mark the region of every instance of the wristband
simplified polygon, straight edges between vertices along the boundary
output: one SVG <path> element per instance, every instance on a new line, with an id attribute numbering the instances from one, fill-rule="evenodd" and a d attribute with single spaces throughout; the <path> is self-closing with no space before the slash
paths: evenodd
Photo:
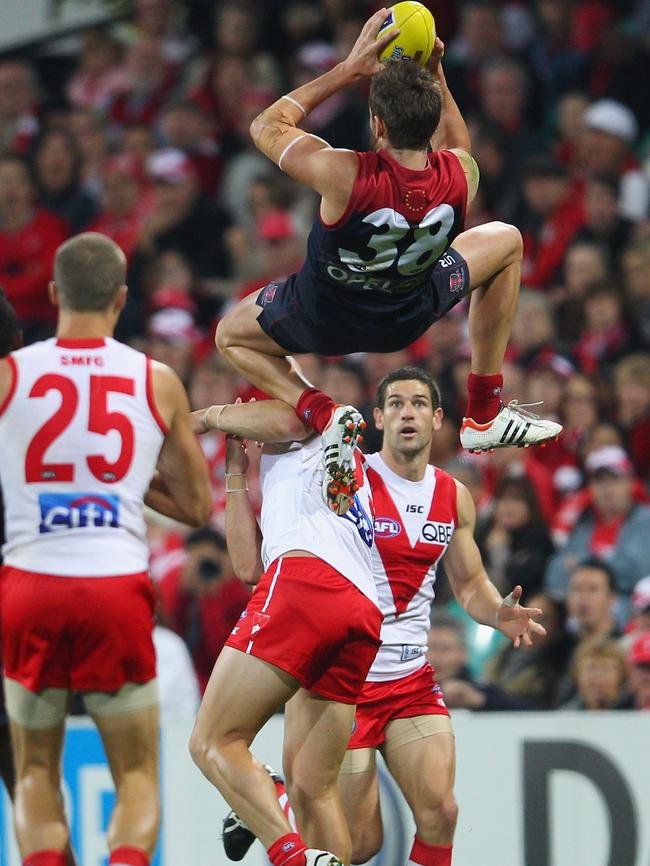
<path id="1" fill-rule="evenodd" d="M 229 479 L 233 477 L 242 477 L 246 478 L 246 472 L 235 472 L 231 473 L 227 472 L 224 475 L 226 482 L 226 493 L 239 492 L 248 492 L 249 488 L 247 483 L 242 487 L 231 488 L 229 485 Z"/>
<path id="2" fill-rule="evenodd" d="M 289 101 L 293 104 L 300 109 L 304 116 L 306 116 L 307 112 L 303 106 L 293 97 L 285 94 L 281 98 Z"/>

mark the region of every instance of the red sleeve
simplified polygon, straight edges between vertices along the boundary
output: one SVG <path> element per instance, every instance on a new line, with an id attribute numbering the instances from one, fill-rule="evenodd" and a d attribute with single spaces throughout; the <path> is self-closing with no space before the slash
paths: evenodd
<path id="1" fill-rule="evenodd" d="M 52 271 L 54 256 L 59 245 L 67 238 L 69 233 L 63 221 L 45 211 L 39 211 L 30 225 L 26 227 L 14 241 L 10 249 L 11 239 L 6 238 L 0 267 L 2 284 L 10 301 L 14 304 L 19 317 L 37 317 L 46 311 L 52 318 L 55 312 L 50 309 L 47 293 L 47 286 L 52 277 Z M 6 266 L 11 259 L 17 273 L 7 272 Z"/>

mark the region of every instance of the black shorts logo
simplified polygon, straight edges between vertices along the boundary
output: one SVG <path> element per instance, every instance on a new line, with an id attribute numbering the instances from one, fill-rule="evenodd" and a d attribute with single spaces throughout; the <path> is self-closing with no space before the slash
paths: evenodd
<path id="1" fill-rule="evenodd" d="M 452 293 L 458 293 L 462 291 L 464 287 L 465 282 L 463 273 L 459 270 L 454 272 L 449 275 L 449 291 Z"/>
<path id="2" fill-rule="evenodd" d="M 262 291 L 261 301 L 263 305 L 271 304 L 274 300 L 277 292 L 278 284 L 271 283 Z"/>

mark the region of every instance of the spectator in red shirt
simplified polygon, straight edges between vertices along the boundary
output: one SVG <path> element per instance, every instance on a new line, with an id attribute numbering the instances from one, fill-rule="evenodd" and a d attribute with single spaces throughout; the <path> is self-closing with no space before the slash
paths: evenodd
<path id="1" fill-rule="evenodd" d="M 617 409 L 616 420 L 625 433 L 630 453 L 640 478 L 650 480 L 650 355 L 642 353 L 628 355 L 619 361 L 614 370 L 614 380 Z"/>
<path id="2" fill-rule="evenodd" d="M 165 60 L 160 42 L 156 38 L 144 37 L 129 48 L 125 62 L 125 74 L 121 92 L 113 101 L 110 111 L 110 115 L 113 121 L 120 126 L 129 126 L 133 124 L 149 124 L 154 123 L 175 81 L 177 74 L 177 67 Z"/>
<path id="3" fill-rule="evenodd" d="M 524 245 L 524 256 L 522 280 L 525 285 L 535 288 L 548 288 L 559 270 L 570 242 L 584 223 L 584 213 L 581 201 L 576 199 L 566 168 L 552 158 L 545 156 L 535 156 L 528 161 L 525 168 L 523 190 L 528 212 L 523 231 Z"/>
<path id="4" fill-rule="evenodd" d="M 121 248 L 129 261 L 132 259 L 144 221 L 152 205 L 152 195 L 146 185 L 144 172 L 137 158 L 129 154 L 121 154 L 107 159 L 103 166 L 101 176 L 102 181 L 101 212 L 91 230 L 105 234 L 116 242 Z"/>
<path id="5" fill-rule="evenodd" d="M 606 561 L 615 573 L 619 602 L 617 617 L 619 623 L 625 623 L 630 612 L 631 594 L 637 581 L 648 572 L 648 538 L 650 531 L 650 507 L 635 501 L 635 481 L 632 464 L 625 452 L 615 445 L 591 451 L 585 462 L 592 498 L 591 506 L 584 512 L 562 547 L 549 562 L 545 577 L 545 583 L 550 593 L 565 595 L 571 571 L 578 563 L 591 556 L 595 556 Z"/>
<path id="6" fill-rule="evenodd" d="M 68 83 L 66 91 L 69 100 L 75 107 L 101 111 L 106 109 L 123 86 L 124 69 L 121 65 L 122 46 L 107 30 L 95 29 L 84 34 L 78 69 Z"/>
<path id="7" fill-rule="evenodd" d="M 604 366 L 612 365 L 630 349 L 631 335 L 625 320 L 621 296 L 614 286 L 606 282 L 592 286 L 585 297 L 583 311 L 583 327 L 573 353 L 577 363 L 582 372 L 588 375 L 595 375 L 602 371 Z"/>
<path id="8" fill-rule="evenodd" d="M 56 310 L 50 303 L 48 296 L 48 284 L 51 278 L 53 258 L 56 250 L 68 235 L 67 227 L 60 219 L 48 211 L 35 207 L 35 188 L 28 166 L 21 157 L 7 155 L 0 158 L 0 282 L 16 312 L 26 344 L 52 334 L 56 317 Z"/>
<path id="9" fill-rule="evenodd" d="M 206 686 L 215 661 L 231 631 L 250 598 L 250 591 L 234 576 L 224 537 L 214 529 L 204 527 L 191 533 L 186 540 L 186 558 L 183 564 L 169 572 L 163 579 L 160 585 L 161 604 L 166 621 L 185 641 L 191 653 L 202 692 Z"/>

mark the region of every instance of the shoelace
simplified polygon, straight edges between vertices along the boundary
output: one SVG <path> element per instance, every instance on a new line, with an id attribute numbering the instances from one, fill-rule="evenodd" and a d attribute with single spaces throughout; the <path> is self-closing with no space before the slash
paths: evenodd
<path id="1" fill-rule="evenodd" d="M 521 403 L 516 399 L 512 399 L 507 405 L 508 409 L 524 418 L 525 420 L 534 421 L 540 420 L 541 415 L 528 411 L 528 407 L 543 405 L 543 401 L 539 401 L 531 403 Z"/>

